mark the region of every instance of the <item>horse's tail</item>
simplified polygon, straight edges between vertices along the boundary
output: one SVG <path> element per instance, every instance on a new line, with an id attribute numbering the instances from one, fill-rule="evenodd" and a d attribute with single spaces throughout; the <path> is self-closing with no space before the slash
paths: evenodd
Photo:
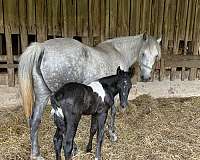
<path id="1" fill-rule="evenodd" d="M 39 57 L 43 50 L 42 44 L 40 43 L 34 42 L 36 43 L 33 43 L 28 47 L 27 48 L 22 55 L 21 54 L 18 70 L 19 68 L 18 74 L 19 78 L 20 88 L 23 104 L 24 111 L 27 118 L 30 118 L 32 114 L 32 110 L 34 101 L 33 82 L 33 78 L 32 73 L 33 68 L 38 62 Z"/>

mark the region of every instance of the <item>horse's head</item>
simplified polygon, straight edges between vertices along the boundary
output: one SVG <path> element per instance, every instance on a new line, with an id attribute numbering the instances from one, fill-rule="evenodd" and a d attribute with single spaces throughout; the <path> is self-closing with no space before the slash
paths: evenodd
<path id="1" fill-rule="evenodd" d="M 119 92 L 120 104 L 122 108 L 126 108 L 128 105 L 128 97 L 130 90 L 132 86 L 131 79 L 134 73 L 134 69 L 131 68 L 130 67 L 128 72 L 126 72 L 120 69 L 120 67 L 118 67 L 117 70 L 117 75 L 118 79 L 117 84 L 117 89 Z"/>
<path id="2" fill-rule="evenodd" d="M 139 53 L 139 64 L 141 72 L 140 76 L 142 81 L 147 81 L 151 79 L 151 73 L 153 69 L 153 66 L 156 61 L 160 59 L 161 55 L 161 50 L 160 46 L 161 38 L 156 39 L 150 36 L 148 36 L 145 32 L 143 35 L 143 43 L 141 49 Z"/>

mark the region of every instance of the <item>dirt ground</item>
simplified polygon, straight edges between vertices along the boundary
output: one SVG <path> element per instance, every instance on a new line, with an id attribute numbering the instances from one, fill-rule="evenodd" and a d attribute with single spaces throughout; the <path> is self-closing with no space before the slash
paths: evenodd
<path id="1" fill-rule="evenodd" d="M 194 160 L 200 160 L 200 97 L 184 98 L 164 98 L 154 99 L 147 95 L 143 95 L 130 102 L 130 105 L 124 114 L 118 110 L 116 124 L 118 136 L 118 141 L 114 143 L 110 142 L 106 134 L 102 152 L 103 159 L 116 160 Z M 12 110 L 0 111 L 0 160 L 25 160 L 29 159 L 30 149 L 29 132 L 21 107 L 20 109 Z M 52 139 L 55 129 L 51 118 L 50 117 L 50 106 L 45 112 L 40 130 L 40 143 L 42 155 L 48 160 L 52 160 L 56 158 L 53 151 L 53 144 Z M 84 152 L 89 135 L 89 128 L 90 118 L 85 116 L 84 116 L 81 121 L 77 132 L 76 141 L 79 147 L 79 153 L 73 160 L 87 160 L 94 159 L 95 145 L 95 139 L 93 144 L 94 148 L 92 153 L 88 154 Z"/>

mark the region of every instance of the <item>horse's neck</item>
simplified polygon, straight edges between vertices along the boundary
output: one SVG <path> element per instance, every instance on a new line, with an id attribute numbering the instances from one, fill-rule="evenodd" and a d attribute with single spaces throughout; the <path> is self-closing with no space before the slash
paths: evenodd
<path id="1" fill-rule="evenodd" d="M 118 38 L 113 39 L 105 41 L 105 42 L 99 44 L 98 46 L 105 50 L 105 51 L 109 51 L 110 47 L 111 47 L 119 53 L 122 59 L 124 59 L 124 63 L 127 67 L 127 68 L 129 67 L 137 61 L 139 52 L 142 46 L 142 35 L 137 35 L 139 36 L 133 36 Z M 116 52 L 112 52 L 115 54 L 116 54 Z"/>

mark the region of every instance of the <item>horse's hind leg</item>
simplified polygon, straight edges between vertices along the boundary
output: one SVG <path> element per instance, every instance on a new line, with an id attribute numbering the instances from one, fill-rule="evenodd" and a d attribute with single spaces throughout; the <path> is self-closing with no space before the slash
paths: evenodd
<path id="1" fill-rule="evenodd" d="M 40 152 L 38 142 L 38 129 L 41 122 L 41 118 L 43 113 L 44 108 L 46 105 L 48 101 L 48 95 L 44 95 L 40 97 L 36 96 L 35 106 L 33 112 L 30 122 L 30 125 L 31 129 L 30 127 L 31 132 L 30 136 L 31 140 L 31 158 L 33 159 L 40 160 L 44 159 L 40 156 Z"/>
<path id="2" fill-rule="evenodd" d="M 31 149 L 31 158 L 33 159 L 40 160 L 44 159 L 40 156 L 40 152 L 38 142 L 38 130 L 41 120 L 41 119 L 43 112 L 44 109 L 47 104 L 50 93 L 49 91 L 44 84 L 43 80 L 37 75 L 35 75 L 34 80 L 34 85 L 35 99 L 35 103 L 33 108 L 33 112 L 30 121 L 30 127 Z"/>
<path id="3" fill-rule="evenodd" d="M 109 131 L 110 141 L 115 142 L 117 140 L 117 136 L 115 132 L 115 123 L 116 109 L 115 105 L 113 104 L 111 108 L 111 115 L 109 127 Z"/>

